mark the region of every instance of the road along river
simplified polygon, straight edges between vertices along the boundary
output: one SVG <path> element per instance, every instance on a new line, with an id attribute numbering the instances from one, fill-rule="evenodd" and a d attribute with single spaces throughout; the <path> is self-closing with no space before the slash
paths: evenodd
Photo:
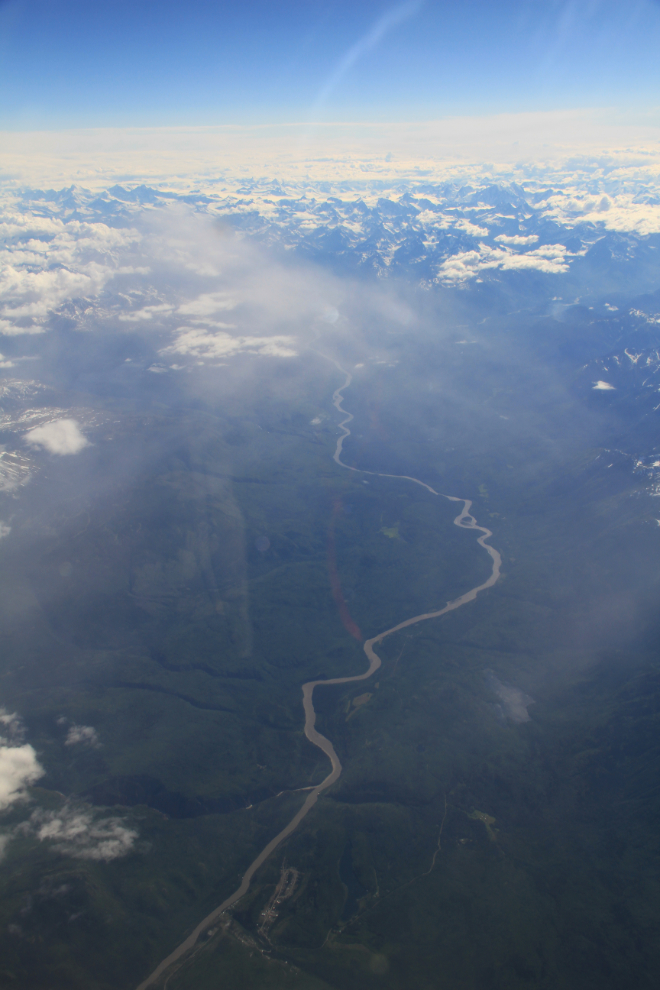
<path id="1" fill-rule="evenodd" d="M 283 830 L 269 842 L 249 866 L 238 888 L 212 912 L 203 919 L 191 933 L 136 989 L 143 990 L 151 986 L 172 966 L 195 946 L 201 933 L 211 928 L 223 913 L 232 906 L 247 892 L 254 874 L 277 847 L 295 830 L 317 801 L 320 794 L 334 783 L 341 774 L 342 766 L 330 740 L 315 729 L 316 715 L 313 703 L 313 694 L 316 686 L 341 685 L 369 679 L 381 665 L 381 660 L 373 648 L 391 635 L 405 628 L 430 619 L 437 618 L 474 600 L 480 592 L 494 585 L 500 576 L 501 554 L 485 542 L 493 535 L 490 530 L 477 524 L 470 512 L 472 501 L 440 493 L 424 482 L 414 477 L 365 471 L 347 465 L 341 459 L 344 441 L 351 435 L 347 424 L 355 417 L 343 408 L 343 392 L 352 383 L 352 375 L 332 361 L 345 377 L 344 383 L 333 392 L 333 405 L 344 418 L 339 424 L 342 434 L 338 440 L 333 458 L 339 466 L 358 473 L 409 481 L 422 486 L 434 495 L 462 504 L 462 509 L 454 520 L 454 525 L 481 533 L 477 541 L 492 559 L 492 570 L 487 580 L 446 604 L 443 608 L 409 618 L 365 641 L 363 646 L 369 665 L 364 673 L 353 676 L 306 682 L 302 689 L 305 720 L 304 731 L 307 738 L 327 755 L 331 763 L 331 772 L 321 783 L 312 788 L 303 805 Z"/>

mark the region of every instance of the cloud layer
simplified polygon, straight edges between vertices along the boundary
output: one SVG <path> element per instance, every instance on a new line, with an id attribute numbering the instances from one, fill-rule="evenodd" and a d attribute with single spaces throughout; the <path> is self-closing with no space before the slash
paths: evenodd
<path id="1" fill-rule="evenodd" d="M 561 276 L 608 232 L 644 238 L 660 230 L 660 186 L 655 159 L 633 154 L 505 166 L 446 163 L 432 175 L 408 175 L 405 184 L 384 181 L 374 163 L 359 177 L 345 164 L 345 177 L 333 185 L 311 177 L 282 180 L 252 179 L 239 172 L 218 177 L 180 176 L 181 190 L 114 187 L 98 196 L 77 188 L 43 192 L 29 190 L 0 199 L 0 233 L 3 274 L 0 278 L 0 334 L 12 336 L 42 333 L 61 325 L 76 330 L 150 335 L 155 345 L 150 370 L 164 374 L 197 363 L 223 363 L 243 353 L 261 357 L 290 357 L 300 351 L 300 338 L 327 312 L 344 313 L 357 297 L 374 310 L 383 294 L 347 273 L 377 275 L 382 281 L 398 276 L 428 287 L 435 284 L 452 288 L 513 273 Z M 32 431 L 26 439 L 58 454 L 82 450 L 80 436 L 56 436 Z M 345 274 L 335 278 L 328 267 L 340 257 Z M 302 261 L 303 255 L 320 260 L 325 267 Z"/>

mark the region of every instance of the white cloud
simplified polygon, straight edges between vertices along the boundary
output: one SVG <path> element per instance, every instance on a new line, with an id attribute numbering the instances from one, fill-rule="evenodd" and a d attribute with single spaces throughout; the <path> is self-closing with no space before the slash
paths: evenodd
<path id="1" fill-rule="evenodd" d="M 612 385 L 604 381 L 598 380 L 593 385 L 593 389 L 598 390 L 615 390 L 615 386 Z"/>
<path id="2" fill-rule="evenodd" d="M 20 717 L 17 713 L 9 713 L 4 709 L 0 709 L 0 732 L 7 736 L 14 742 L 23 741 L 24 733 L 23 723 Z M 7 742 L 6 737 L 1 740 Z"/>
<path id="3" fill-rule="evenodd" d="M 118 253 L 139 239 L 138 231 L 107 227 L 103 222 L 88 223 L 75 220 L 67 221 L 8 210 L 0 227 L 0 332 L 11 335 L 43 332 L 48 315 L 70 300 L 97 297 L 109 280 L 124 270 L 118 263 Z"/>
<path id="4" fill-rule="evenodd" d="M 32 323 L 28 325 L 21 325 L 10 322 L 6 320 L 0 319 L 0 332 L 5 336 L 17 336 L 25 334 L 40 334 L 45 332 L 46 328 L 42 323 Z"/>
<path id="5" fill-rule="evenodd" d="M 510 246 L 528 246 L 537 242 L 539 238 L 538 235 L 530 235 L 526 236 L 520 235 L 506 235 L 502 234 L 495 237 L 495 241 Z"/>
<path id="6" fill-rule="evenodd" d="M 65 741 L 65 745 L 69 746 L 77 744 L 84 744 L 95 747 L 99 745 L 99 740 L 97 730 L 90 726 L 78 725 L 75 724 L 70 727 Z"/>
<path id="7" fill-rule="evenodd" d="M 128 313 L 123 313 L 119 316 L 119 320 L 125 322 L 132 322 L 151 321 L 157 318 L 165 316 L 172 312 L 175 307 L 171 304 L 167 304 L 157 304 L 146 306 Z"/>
<path id="8" fill-rule="evenodd" d="M 26 788 L 44 775 L 44 771 L 38 761 L 34 748 L 28 744 L 18 745 L 0 744 L 0 810 L 5 809 L 15 802 L 22 799 L 26 796 Z M 0 741 L 7 744 L 8 740 L 5 739 Z"/>
<path id="9" fill-rule="evenodd" d="M 25 434 L 25 438 L 28 443 L 35 446 L 41 446 L 51 453 L 61 455 L 69 455 L 79 453 L 84 447 L 89 446 L 89 442 L 80 431 L 78 422 L 73 419 L 65 418 L 37 427 Z"/>
<path id="10" fill-rule="evenodd" d="M 17 335 L 23 332 L 20 328 L 17 328 L 14 324 L 9 321 L 4 319 L 0 319 L 0 333 L 4 335 Z M 36 332 L 42 332 L 40 327 Z"/>
<path id="11" fill-rule="evenodd" d="M 96 817 L 95 811 L 85 806 L 74 806 L 68 804 L 58 811 L 47 811 L 39 809 L 32 814 L 28 822 L 19 827 L 28 834 L 34 834 L 39 841 L 52 843 L 53 848 L 60 853 L 76 858 L 103 861 L 107 862 L 127 855 L 133 847 L 138 835 L 137 831 L 129 827 L 118 817 Z"/>
<path id="12" fill-rule="evenodd" d="M 548 198 L 546 215 L 553 217 L 563 224 L 570 227 L 578 223 L 590 222 L 602 229 L 634 233 L 644 236 L 660 232 L 660 204 L 635 202 L 634 193 L 620 193 L 611 197 L 594 197 L 576 190 L 570 198 L 563 195 L 556 195 Z M 649 189 L 654 189 L 656 177 L 649 175 Z"/>
<path id="13" fill-rule="evenodd" d="M 453 218 L 449 216 L 437 213 L 434 211 L 426 209 L 421 211 L 417 215 L 417 221 L 425 227 L 430 227 L 436 230 L 440 230 L 449 229 L 453 223 Z"/>
<path id="14" fill-rule="evenodd" d="M 184 315 L 203 317 L 210 316 L 218 312 L 234 309 L 238 304 L 238 300 L 230 294 L 226 292 L 204 293 L 194 300 L 183 304 L 179 306 L 178 312 Z"/>
<path id="15" fill-rule="evenodd" d="M 1 539 L 7 536 L 11 533 L 11 526 L 4 522 L 0 520 L 0 539 Z"/>
<path id="16" fill-rule="evenodd" d="M 91 270 L 87 272 L 73 271 L 63 268 L 37 272 L 25 271 L 11 267 L 6 268 L 0 281 L 0 296 L 5 304 L 1 314 L 14 320 L 24 317 L 43 317 L 67 299 L 95 295 L 103 285 L 105 273 L 97 266 L 90 266 Z"/>
<path id="17" fill-rule="evenodd" d="M 223 331 L 213 332 L 199 328 L 180 327 L 174 343 L 158 352 L 164 355 L 185 355 L 201 359 L 222 358 L 244 352 L 266 356 L 289 357 L 296 356 L 295 341 L 291 336 L 277 335 L 265 337 L 232 336 Z"/>
<path id="18" fill-rule="evenodd" d="M 572 256 L 563 244 L 546 245 L 525 253 L 513 252 L 504 247 L 493 248 L 482 243 L 478 249 L 459 253 L 447 259 L 440 267 L 438 273 L 438 280 L 447 285 L 457 285 L 476 277 L 482 270 L 497 269 L 504 271 L 519 270 L 535 270 L 551 274 L 558 274 L 568 271 L 568 258 Z"/>
<path id="19" fill-rule="evenodd" d="M 484 237 L 488 235 L 489 231 L 488 229 L 477 225 L 466 219 L 461 219 L 456 221 L 455 225 L 455 229 L 460 230 L 469 235 L 475 237 Z"/>

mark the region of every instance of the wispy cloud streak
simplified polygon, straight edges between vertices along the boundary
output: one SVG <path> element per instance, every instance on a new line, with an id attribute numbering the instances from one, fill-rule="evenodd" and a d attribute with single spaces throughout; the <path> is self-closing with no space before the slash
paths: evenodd
<path id="1" fill-rule="evenodd" d="M 416 15 L 424 4 L 425 0 L 405 0 L 380 16 L 367 33 L 348 49 L 324 84 L 313 105 L 311 115 L 312 121 L 342 80 L 361 58 L 376 48 L 388 33 L 395 27 Z"/>

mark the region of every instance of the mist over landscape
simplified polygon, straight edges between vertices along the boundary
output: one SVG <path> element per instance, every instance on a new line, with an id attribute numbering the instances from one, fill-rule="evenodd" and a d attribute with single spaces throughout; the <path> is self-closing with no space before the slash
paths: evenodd
<path id="1" fill-rule="evenodd" d="M 660 149 L 652 42 L 660 33 L 658 4 L 639 3 L 624 20 L 610 3 L 505 4 L 501 25 L 475 0 L 472 48 L 461 20 L 442 3 L 284 5 L 279 26 L 258 0 L 244 17 L 199 3 L 179 22 L 167 3 L 152 38 L 151 4 L 118 5 L 117 24 L 133 27 L 128 41 L 87 5 L 23 0 L 0 7 L 6 63 L 0 82 L 16 106 L 3 112 L 0 199 L 0 987 L 28 990 L 364 990 L 624 990 L 657 986 L 660 871 L 657 842 L 660 590 Z M 493 39 L 524 54 L 489 84 Z M 130 53 L 145 44 L 142 77 L 131 61 L 115 75 L 107 61 Z M 79 67 L 66 67 L 74 36 L 85 40 Z M 453 45 L 482 83 L 478 95 L 453 53 Z M 203 101 L 215 86 L 227 102 L 216 113 Z M 213 30 L 223 57 L 217 66 L 205 47 Z M 234 52 L 245 52 L 256 78 L 248 79 Z M 622 96 L 615 107 L 603 59 Z M 158 103 L 147 67 L 164 86 Z"/>

